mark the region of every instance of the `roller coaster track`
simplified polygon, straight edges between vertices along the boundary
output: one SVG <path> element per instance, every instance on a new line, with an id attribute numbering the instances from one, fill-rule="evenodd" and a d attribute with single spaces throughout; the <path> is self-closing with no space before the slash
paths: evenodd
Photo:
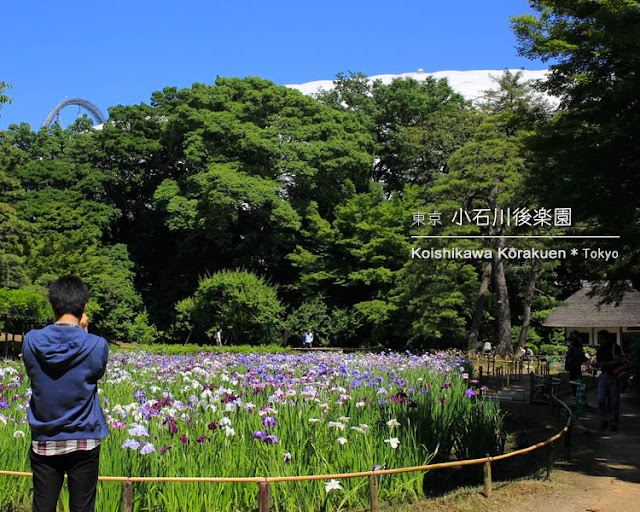
<path id="1" fill-rule="evenodd" d="M 54 120 L 61 110 L 68 106 L 75 105 L 83 108 L 90 112 L 99 124 L 103 123 L 107 120 L 98 107 L 88 100 L 80 98 L 74 98 L 70 99 L 66 99 L 58 104 L 49 112 L 42 125 L 44 127 L 50 126 L 54 121 Z"/>

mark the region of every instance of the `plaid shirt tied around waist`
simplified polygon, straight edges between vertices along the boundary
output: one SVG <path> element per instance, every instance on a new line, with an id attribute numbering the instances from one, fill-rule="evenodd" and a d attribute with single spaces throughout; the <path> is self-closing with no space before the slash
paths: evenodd
<path id="1" fill-rule="evenodd" d="M 77 451 L 87 451 L 92 450 L 100 445 L 100 439 L 77 439 L 75 440 L 41 441 L 32 441 L 31 446 L 33 451 L 37 454 L 43 456 L 65 455 Z"/>

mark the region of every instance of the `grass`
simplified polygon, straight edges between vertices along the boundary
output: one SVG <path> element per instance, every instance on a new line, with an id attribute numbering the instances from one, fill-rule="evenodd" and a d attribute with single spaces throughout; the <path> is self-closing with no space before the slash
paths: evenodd
<path id="1" fill-rule="evenodd" d="M 554 472 L 555 477 L 551 480 L 543 480 L 544 471 L 540 470 L 529 477 L 512 481 L 494 482 L 491 495 L 488 499 L 483 493 L 483 486 L 463 487 L 449 493 L 445 496 L 433 499 L 423 499 L 413 504 L 391 504 L 381 505 L 380 510 L 386 512 L 470 512 L 511 510 L 522 503 L 523 496 L 561 496 L 566 488 L 570 485 L 570 474 L 563 472 Z"/>

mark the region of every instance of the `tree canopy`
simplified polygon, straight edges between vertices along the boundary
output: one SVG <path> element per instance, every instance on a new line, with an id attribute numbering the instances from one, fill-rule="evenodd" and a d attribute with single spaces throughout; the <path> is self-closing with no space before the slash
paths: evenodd
<path id="1" fill-rule="evenodd" d="M 637 289 L 640 285 L 640 254 L 637 249 L 640 238 L 640 212 L 637 199 L 640 189 L 640 104 L 638 100 L 640 85 L 640 2 L 632 0 L 535 0 L 530 2 L 537 14 L 514 17 L 512 23 L 522 55 L 550 62 L 550 76 L 539 86 L 560 99 L 560 108 L 550 122 L 540 126 L 531 142 L 537 160 L 538 172 L 531 176 L 530 187 L 533 192 L 546 199 L 573 207 L 578 220 L 588 223 L 598 234 L 621 235 L 621 243 L 607 247 L 619 250 L 624 256 L 615 262 L 593 268 L 592 277 L 605 277 L 611 282 L 632 280 Z"/>
<path id="2" fill-rule="evenodd" d="M 443 80 L 396 79 L 386 84 L 359 73 L 338 74 L 333 89 L 313 97 L 259 78 L 218 78 L 213 85 L 197 84 L 187 88 L 168 87 L 152 94 L 149 103 L 113 106 L 102 130 L 95 131 L 85 116 L 65 129 L 56 124 L 35 132 L 23 124 L 0 133 L 0 296 L 20 291 L 37 311 L 47 285 L 59 275 L 73 273 L 85 278 L 91 289 L 90 313 L 95 330 L 113 339 L 208 342 L 219 328 L 231 343 L 293 342 L 303 328 L 315 330 L 319 343 L 394 348 L 474 347 L 488 339 L 504 354 L 515 346 L 552 341 L 554 334 L 539 328 L 555 299 L 573 290 L 586 275 L 603 279 L 637 273 L 637 251 L 625 250 L 615 266 L 606 268 L 598 262 L 510 260 L 499 256 L 509 234 L 539 233 L 535 228 L 499 222 L 499 213 L 517 208 L 524 217 L 535 207 L 572 206 L 578 217 L 572 229 L 599 233 L 619 229 L 628 248 L 638 237 L 637 178 L 637 84 L 628 47 L 637 44 L 635 1 L 532 2 L 539 15 L 518 17 L 513 21 L 523 54 L 553 59 L 550 80 L 539 86 L 561 98 L 555 111 L 519 73 L 504 72 L 480 103 L 468 103 Z M 456 249 L 482 251 L 483 257 L 414 258 L 415 247 L 428 250 Z M 561 247 L 560 242 L 528 241 L 528 248 Z M 447 242 L 431 236 L 484 236 Z M 478 222 L 482 214 L 493 222 Z"/>

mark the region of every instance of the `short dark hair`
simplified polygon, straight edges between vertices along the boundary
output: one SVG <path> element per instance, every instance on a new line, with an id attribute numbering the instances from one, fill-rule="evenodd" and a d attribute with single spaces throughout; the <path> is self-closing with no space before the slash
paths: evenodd
<path id="1" fill-rule="evenodd" d="M 70 275 L 61 277 L 54 282 L 49 287 L 49 299 L 56 318 L 58 318 L 65 314 L 71 314 L 81 319 L 85 307 L 89 299 L 89 293 L 87 285 L 77 276 Z"/>

